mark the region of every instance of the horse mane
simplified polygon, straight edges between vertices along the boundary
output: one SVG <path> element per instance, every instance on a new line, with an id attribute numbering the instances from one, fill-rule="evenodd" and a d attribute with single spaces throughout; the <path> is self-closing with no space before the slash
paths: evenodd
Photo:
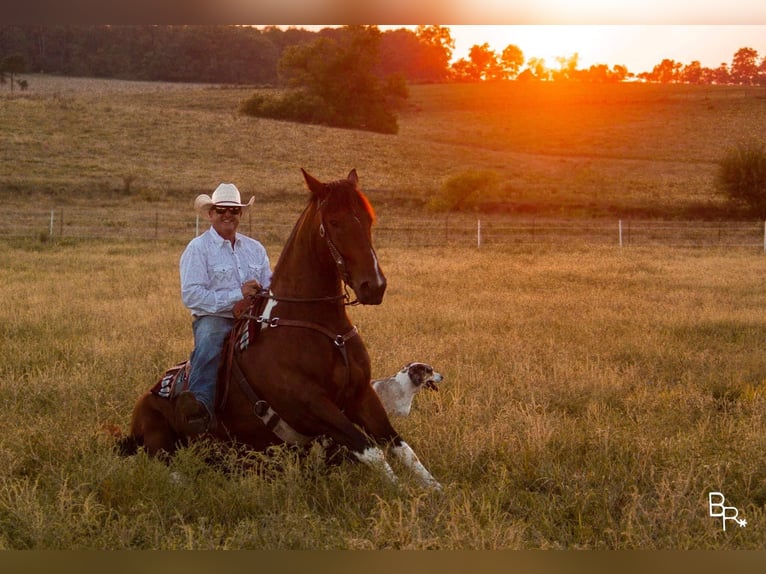
<path id="1" fill-rule="evenodd" d="M 364 193 L 355 186 L 352 186 L 349 181 L 344 179 L 326 183 L 325 186 L 329 189 L 330 194 L 347 192 L 352 193 L 349 204 L 355 203 L 360 207 L 362 211 L 368 214 L 373 224 L 375 223 L 377 219 L 376 214 L 370 202 Z"/>

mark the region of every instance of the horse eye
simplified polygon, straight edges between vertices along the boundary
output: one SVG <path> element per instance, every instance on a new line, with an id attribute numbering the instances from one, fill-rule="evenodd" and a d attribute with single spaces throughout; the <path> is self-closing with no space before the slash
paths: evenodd
<path id="1" fill-rule="evenodd" d="M 335 219 L 331 219 L 329 222 L 329 224 L 333 227 L 338 227 L 340 224 L 339 220 Z"/>

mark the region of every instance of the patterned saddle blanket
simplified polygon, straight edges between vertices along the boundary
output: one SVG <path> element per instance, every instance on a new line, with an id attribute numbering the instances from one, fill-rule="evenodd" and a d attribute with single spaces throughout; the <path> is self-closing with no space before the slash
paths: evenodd
<path id="1" fill-rule="evenodd" d="M 190 371 L 190 362 L 185 360 L 169 368 L 156 384 L 151 389 L 152 393 L 163 398 L 169 398 L 188 388 L 189 375 Z"/>
<path id="2" fill-rule="evenodd" d="M 236 323 L 223 349 L 222 365 L 223 373 L 219 372 L 219 389 L 222 385 L 221 380 L 227 380 L 230 370 L 230 354 L 227 350 L 231 347 L 234 352 L 243 352 L 257 337 L 261 329 L 261 324 L 256 321 L 244 318 Z M 152 393 L 163 398 L 171 398 L 183 391 L 188 389 L 189 377 L 191 365 L 188 359 L 169 368 L 159 380 L 151 389 Z"/>

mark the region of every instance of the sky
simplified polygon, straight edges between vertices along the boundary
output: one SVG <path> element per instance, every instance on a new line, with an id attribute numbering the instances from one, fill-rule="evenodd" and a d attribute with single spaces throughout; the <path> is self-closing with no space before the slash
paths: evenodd
<path id="1" fill-rule="evenodd" d="M 649 72 L 664 59 L 670 59 L 685 65 L 697 60 L 703 67 L 718 68 L 722 62 L 730 65 L 736 50 L 745 47 L 755 49 L 761 58 L 766 57 L 766 23 L 761 25 L 669 24 L 644 25 L 618 24 L 585 25 L 545 24 L 500 25 L 459 25 L 439 24 L 449 28 L 455 43 L 452 59 L 468 58 L 470 47 L 486 43 L 499 54 L 509 43 L 518 46 L 526 58 L 544 58 L 547 67 L 557 69 L 559 57 L 568 58 L 578 53 L 578 68 L 585 69 L 595 64 L 622 65 L 635 74 Z M 383 31 L 406 27 L 415 30 L 416 25 L 378 25 Z M 320 30 L 323 25 L 307 25 L 307 29 Z"/>
<path id="2" fill-rule="evenodd" d="M 633 73 L 649 71 L 666 57 L 686 65 L 697 59 L 703 66 L 715 68 L 723 62 L 730 64 L 734 53 L 743 46 L 755 49 L 761 57 L 766 56 L 766 0 L 471 0 L 215 0 L 36 0 L 32 2 L 7 2 L 0 6 L 0 21 L 8 23 L 63 23 L 240 24 L 262 26 L 282 23 L 309 28 L 346 24 L 375 24 L 382 28 L 434 24 L 449 26 L 456 43 L 454 58 L 466 57 L 471 46 L 486 42 L 499 53 L 509 44 L 519 46 L 526 57 L 544 58 L 548 67 L 557 67 L 557 58 L 578 54 L 578 67 L 586 68 L 593 64 L 624 65 Z"/>
<path id="3" fill-rule="evenodd" d="M 578 53 L 578 68 L 586 68 L 595 64 L 622 65 L 635 73 L 650 71 L 665 58 L 684 64 L 697 60 L 705 67 L 716 68 L 723 62 L 730 64 L 734 54 L 741 47 L 755 48 L 760 57 L 766 57 L 766 25 L 531 25 L 516 25 L 448 26 L 455 42 L 454 59 L 466 57 L 471 46 L 486 42 L 499 54 L 508 44 L 514 44 L 522 50 L 526 59 L 531 57 L 544 58 L 548 67 L 557 67 L 557 57 L 568 57 Z"/>

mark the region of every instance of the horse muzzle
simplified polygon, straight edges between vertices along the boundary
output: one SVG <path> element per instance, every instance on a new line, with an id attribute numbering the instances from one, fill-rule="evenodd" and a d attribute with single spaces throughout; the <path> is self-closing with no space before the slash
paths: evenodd
<path id="1" fill-rule="evenodd" d="M 387 285 L 386 278 L 382 276 L 371 281 L 369 280 L 362 281 L 357 285 L 352 284 L 351 286 L 359 303 L 366 305 L 378 305 L 382 303 L 383 298 Z"/>

